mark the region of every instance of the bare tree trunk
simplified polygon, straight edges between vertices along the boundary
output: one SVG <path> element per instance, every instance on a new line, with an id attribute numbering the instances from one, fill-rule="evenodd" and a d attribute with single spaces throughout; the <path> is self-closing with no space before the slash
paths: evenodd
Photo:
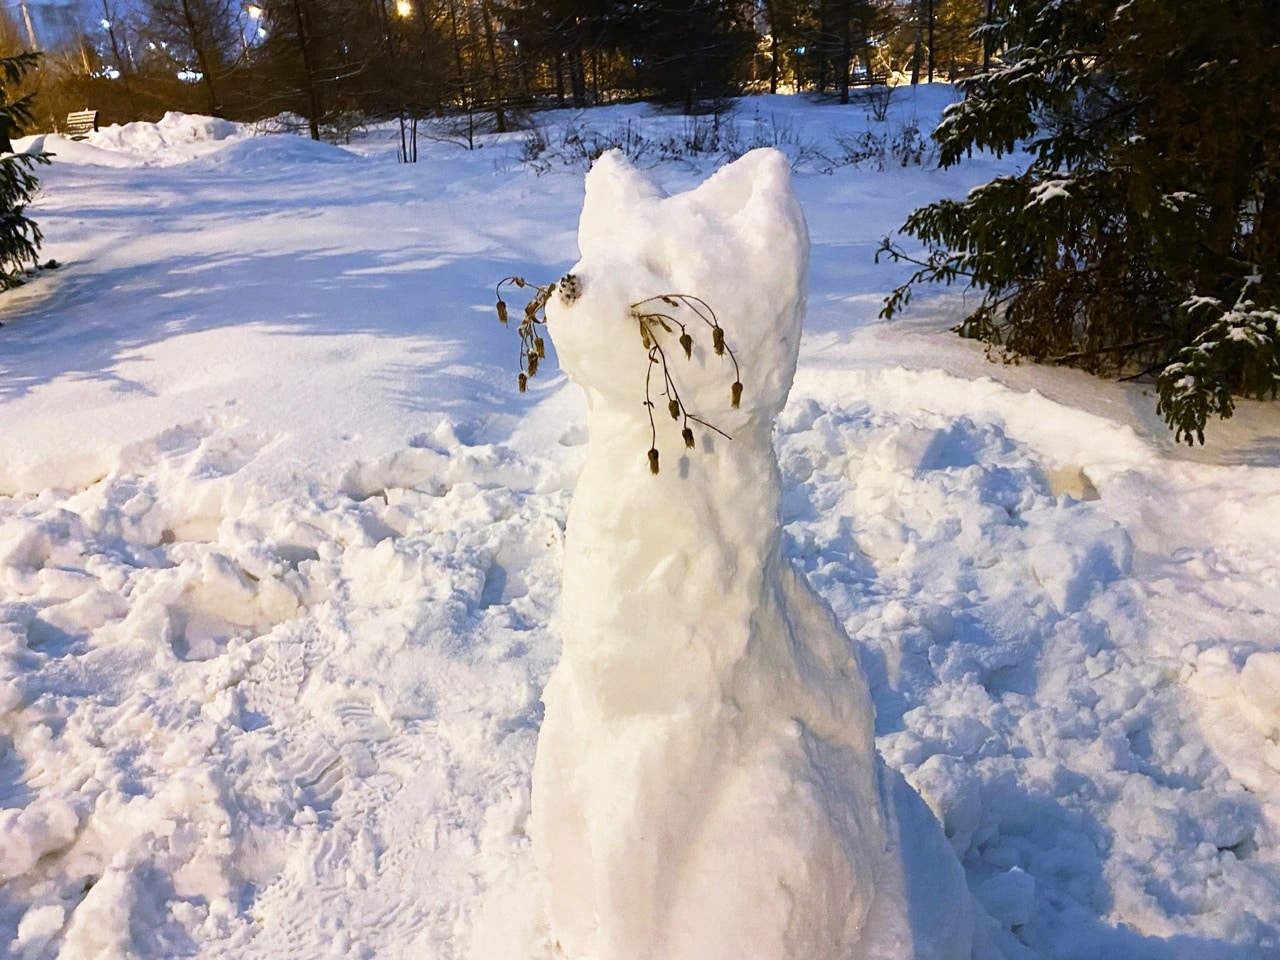
<path id="1" fill-rule="evenodd" d="M 39 48 L 31 16 L 28 0 L 20 0 L 20 4 L 29 43 L 31 51 Z"/>
<path id="2" fill-rule="evenodd" d="M 928 0 L 928 82 L 932 83 L 934 79 L 935 23 L 935 17 L 934 0 Z"/>
<path id="3" fill-rule="evenodd" d="M 103 22 L 106 27 L 114 59 L 118 68 L 122 74 L 128 72 L 128 65 L 122 56 L 115 32 L 115 19 L 109 6 L 107 0 L 102 0 Z M 23 8 L 26 9 L 26 0 L 23 0 Z"/>
<path id="4" fill-rule="evenodd" d="M 390 70 L 398 81 L 400 70 L 397 50 L 391 34 L 390 21 L 384 0 L 376 0 L 375 6 L 379 30 Z M 404 97 L 400 92 L 403 88 L 397 85 L 397 96 L 396 103 L 400 141 L 400 160 L 407 163 L 411 161 L 407 132 L 407 118 Z M 420 1 L 417 5 L 419 19 L 423 18 L 424 12 Z"/>
<path id="5" fill-rule="evenodd" d="M 779 67 L 778 59 L 779 47 L 779 43 L 776 28 L 771 30 L 770 61 L 770 94 L 776 94 L 778 89 Z"/>
<path id="6" fill-rule="evenodd" d="M 769 26 L 770 47 L 769 52 L 770 65 L 769 76 L 769 90 L 770 94 L 776 94 L 779 80 L 780 69 L 778 60 L 779 48 L 779 29 L 778 0 L 761 0 Z"/>
<path id="7" fill-rule="evenodd" d="M 302 0 L 292 0 L 292 11 L 294 15 L 309 107 L 308 123 L 311 138 L 316 141 L 320 141 L 319 120 L 321 113 L 321 103 L 318 90 L 316 86 L 305 15 L 302 5 Z"/>
<path id="8" fill-rule="evenodd" d="M 684 111 L 686 115 L 693 115 L 695 86 L 696 82 L 694 57 L 699 39 L 694 22 L 691 17 L 686 34 L 686 54 L 684 58 L 685 88 L 685 106 Z"/>
<path id="9" fill-rule="evenodd" d="M 186 28 L 201 74 L 201 84 L 206 92 L 209 112 L 213 116 L 222 116 L 214 81 L 212 65 L 209 60 L 204 36 L 188 0 L 180 0 L 180 8 Z"/>
<path id="10" fill-rule="evenodd" d="M 923 36 L 924 27 L 922 19 L 921 0 L 916 0 L 915 33 L 911 65 L 911 84 L 916 86 L 919 82 L 923 56 Z"/>
<path id="11" fill-rule="evenodd" d="M 472 99 L 465 72 L 461 36 L 458 23 L 457 6 L 457 0 L 449 0 L 448 9 L 454 57 L 454 64 L 458 88 L 458 94 L 462 99 L 462 105 L 470 117 L 472 107 L 471 103 Z M 474 145 L 469 142 L 469 147 Z"/>
<path id="12" fill-rule="evenodd" d="M 481 16 L 490 65 L 493 88 L 494 105 L 493 109 L 497 133 L 503 133 L 507 131 L 504 109 L 504 101 L 500 71 L 497 54 L 495 34 L 492 26 L 489 3 L 485 0 L 481 0 Z"/>
<path id="13" fill-rule="evenodd" d="M 569 60 L 570 80 L 573 104 L 575 108 L 585 108 L 587 104 L 587 96 L 585 70 L 580 38 L 575 37 Z"/>
<path id="14" fill-rule="evenodd" d="M 840 65 L 841 73 L 839 83 L 840 96 L 839 101 L 842 105 L 849 103 L 850 76 L 852 57 L 852 22 L 850 4 L 849 0 L 842 0 L 840 8 L 841 12 L 841 50 Z"/>
<path id="15" fill-rule="evenodd" d="M 983 73 L 989 72 L 991 64 L 992 48 L 992 42 L 989 34 L 984 33 L 983 38 Z M 994 20 L 994 0 L 987 0 L 984 23 L 987 27 L 991 26 Z"/>

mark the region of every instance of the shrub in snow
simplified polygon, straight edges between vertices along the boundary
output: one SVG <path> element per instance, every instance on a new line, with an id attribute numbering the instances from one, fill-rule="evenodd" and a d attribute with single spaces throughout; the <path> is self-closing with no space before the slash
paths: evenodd
<path id="1" fill-rule="evenodd" d="M 875 752 L 872 703 L 847 635 L 831 612 L 783 558 L 779 517 L 780 479 L 771 433 L 794 376 L 804 302 L 808 237 L 783 154 L 760 149 L 722 170 L 693 192 L 667 197 L 617 153 L 604 154 L 589 174 L 579 236 L 582 258 L 567 280 L 537 296 L 563 368 L 588 394 L 590 447 L 569 515 L 561 612 L 563 655 L 544 693 L 545 712 L 533 775 L 532 841 L 546 893 L 552 935 L 566 957 L 599 960 L 827 960 L 877 957 L 968 958 L 971 936 L 970 905 L 960 868 L 936 821 L 900 778 L 886 770 Z M 665 400 L 705 417 L 724 432 L 702 431 L 697 446 L 654 474 L 636 451 L 655 444 L 654 404 Z M 727 390 L 723 338 L 731 340 L 742 369 L 752 372 L 745 389 Z M 703 306 L 716 319 L 711 336 L 691 337 L 682 313 Z M 654 343 L 677 359 L 654 358 Z M 678 393 L 666 370 L 679 371 Z"/>
<path id="2" fill-rule="evenodd" d="M 516 157 L 540 176 L 559 166 L 585 170 L 604 153 L 617 149 L 635 164 L 645 165 L 708 158 L 718 162 L 732 162 L 752 150 L 770 146 L 786 152 L 794 169 L 809 169 L 829 172 L 838 166 L 876 164 L 883 170 L 886 156 L 891 153 L 903 166 L 924 161 L 926 145 L 915 127 L 906 127 L 893 137 L 867 132 L 857 138 L 856 148 L 841 143 L 841 151 L 829 157 L 816 143 L 802 136 L 790 120 L 756 110 L 749 118 L 726 113 L 703 117 L 685 117 L 680 129 L 674 133 L 663 119 L 645 121 L 629 119 L 624 123 L 590 127 L 575 120 L 553 126 L 534 126 L 525 136 Z"/>

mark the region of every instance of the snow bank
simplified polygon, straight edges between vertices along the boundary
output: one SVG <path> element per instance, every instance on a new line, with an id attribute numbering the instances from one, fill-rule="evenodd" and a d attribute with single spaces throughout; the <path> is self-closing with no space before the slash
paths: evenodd
<path id="1" fill-rule="evenodd" d="M 59 134 L 41 135 L 40 141 L 57 162 L 76 164 L 118 167 L 145 165 L 168 166 L 199 160 L 214 165 L 270 168 L 281 164 L 317 162 L 341 162 L 358 159 L 355 155 L 338 147 L 299 136 L 280 133 L 258 136 L 252 126 L 217 118 L 169 111 L 157 122 L 140 121 L 106 126 L 76 141 Z M 23 149 L 38 138 L 25 138 L 14 142 L 16 148 Z"/>
<path id="2" fill-rule="evenodd" d="M 297 135 L 278 134 L 263 136 L 255 136 L 229 143 L 221 149 L 202 155 L 199 159 L 202 163 L 219 166 L 259 168 L 269 169 L 289 164 L 334 163 L 359 163 L 361 158 L 343 148 Z"/>
<path id="3" fill-rule="evenodd" d="M 668 198 L 617 154 L 602 156 L 589 175 L 578 237 L 582 256 L 546 309 L 561 365 L 588 393 L 590 447 L 569 514 L 561 619 L 563 655 L 542 697 L 546 708 L 534 770 L 531 836 L 548 895 L 552 934 L 568 958 L 686 960 L 720 958 L 968 957 L 971 937 L 968 898 L 954 856 L 919 799 L 880 767 L 873 740 L 873 707 L 847 635 L 781 556 L 780 479 L 770 437 L 794 375 L 804 303 L 808 237 L 783 154 L 761 149 L 726 167 L 694 191 Z M 662 423 L 655 429 L 643 399 L 659 401 Z M 679 447 L 667 407 L 686 430 Z M 660 387 L 646 392 L 660 366 Z"/>
<path id="4" fill-rule="evenodd" d="M 122 125 L 113 124 L 89 135 L 87 140 L 95 146 L 127 152 L 148 153 L 160 149 L 178 149 L 196 144 L 217 142 L 246 135 L 244 125 L 218 118 L 169 111 L 157 122 L 138 121 Z"/>

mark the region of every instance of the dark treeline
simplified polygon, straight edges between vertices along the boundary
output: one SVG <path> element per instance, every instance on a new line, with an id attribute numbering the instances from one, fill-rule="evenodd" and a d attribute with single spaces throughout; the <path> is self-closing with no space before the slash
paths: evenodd
<path id="1" fill-rule="evenodd" d="M 568 104 L 580 108 L 627 99 L 661 100 L 687 112 L 703 110 L 729 96 L 752 91 L 815 90 L 848 100 L 850 87 L 895 75 L 916 80 L 963 77 L 982 67 L 982 47 L 972 34 L 985 18 L 985 0 L 479 0 L 134 0 L 100 0 L 100 22 L 70 48 L 48 53 L 27 82 L 37 122 L 54 127 L 69 109 L 98 108 L 103 123 L 157 118 L 168 109 L 252 121 L 287 112 L 302 117 L 312 136 L 340 135 L 344 126 L 373 119 L 401 119 L 409 160 L 417 122 L 429 117 L 453 117 L 457 136 L 467 141 L 481 130 L 505 131 L 522 108 Z M 16 23 L 0 23 L 0 56 L 29 47 Z"/>

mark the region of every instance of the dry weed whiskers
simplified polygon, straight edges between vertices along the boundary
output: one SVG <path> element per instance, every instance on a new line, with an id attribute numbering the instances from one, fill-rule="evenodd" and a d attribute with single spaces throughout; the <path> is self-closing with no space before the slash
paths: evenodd
<path id="1" fill-rule="evenodd" d="M 709 329 L 712 350 L 716 356 L 727 357 L 732 364 L 734 378 L 730 388 L 730 407 L 739 409 L 743 389 L 740 366 L 713 309 L 701 298 L 689 294 L 669 293 L 643 299 L 629 305 L 630 317 L 637 322 L 642 347 L 648 358 L 643 401 L 649 420 L 651 445 L 646 455 L 651 473 L 658 474 L 660 469 L 655 396 L 666 399 L 666 409 L 671 419 L 679 424 L 685 449 L 695 449 L 694 423 L 730 440 L 729 434 L 689 409 L 681 395 L 677 376 L 668 358 L 677 345 L 686 361 L 692 361 L 695 344 L 694 330 Z M 497 316 L 505 326 L 510 320 L 508 307 L 502 296 L 503 287 L 529 288 L 534 292 L 525 306 L 517 329 L 520 336 L 518 387 L 523 394 L 545 356 L 545 343 L 538 328 L 546 323 L 545 308 L 552 295 L 558 293 L 567 306 L 581 297 L 581 280 L 570 273 L 559 281 L 545 285 L 533 284 L 521 277 L 508 277 L 497 283 Z"/>

